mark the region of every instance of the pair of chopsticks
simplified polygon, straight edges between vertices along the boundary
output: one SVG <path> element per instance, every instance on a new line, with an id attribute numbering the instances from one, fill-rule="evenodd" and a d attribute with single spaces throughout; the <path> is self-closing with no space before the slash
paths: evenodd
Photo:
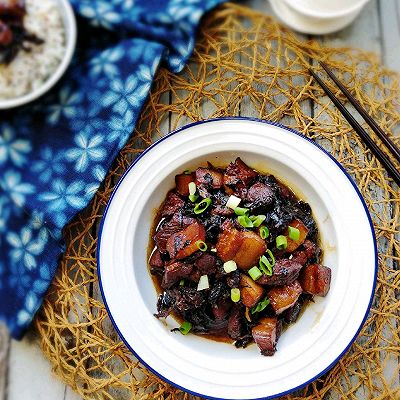
<path id="1" fill-rule="evenodd" d="M 376 157 L 383 164 L 390 175 L 400 187 L 400 173 L 398 169 L 378 146 L 367 132 L 362 127 L 350 113 L 344 105 L 334 94 L 320 77 L 311 68 L 310 71 L 311 74 L 334 104 Z M 370 127 L 378 136 L 399 163 L 400 163 L 400 151 L 394 143 L 378 125 L 375 121 L 361 105 L 344 85 L 340 82 L 336 76 L 326 64 L 322 62 L 319 63 L 322 67 L 347 98 L 354 107 L 360 114 Z"/>

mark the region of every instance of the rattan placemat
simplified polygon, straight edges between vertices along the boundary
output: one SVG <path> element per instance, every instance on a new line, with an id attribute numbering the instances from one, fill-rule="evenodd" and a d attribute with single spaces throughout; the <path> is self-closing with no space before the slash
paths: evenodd
<path id="1" fill-rule="evenodd" d="M 376 57 L 355 49 L 322 48 L 315 41 L 303 42 L 269 17 L 239 6 L 228 4 L 214 11 L 202 24 L 196 49 L 189 65 L 182 74 L 174 75 L 163 69 L 159 71 L 150 96 L 134 135 L 116 161 L 104 184 L 88 208 L 77 217 L 65 231 L 67 249 L 60 263 L 59 271 L 35 324 L 40 336 L 42 349 L 50 361 L 56 374 L 86 399 L 178 399 L 191 397 L 165 383 L 136 363 L 112 327 L 99 293 L 95 256 L 98 226 L 106 203 L 118 179 L 134 158 L 156 138 L 188 122 L 213 117 L 232 115 L 252 116 L 280 122 L 295 128 L 320 143 L 337 158 L 354 178 L 367 203 L 374 222 L 378 241 L 380 266 L 375 298 L 370 315 L 357 340 L 340 362 L 329 373 L 290 397 L 313 399 L 331 398 L 399 399 L 399 299 L 400 277 L 399 267 L 400 207 L 399 190 L 387 176 L 384 170 L 311 79 L 308 70 L 312 58 L 324 59 L 354 91 L 359 100 L 387 132 L 391 132 L 399 145 L 400 111 L 399 76 L 381 67 Z"/>

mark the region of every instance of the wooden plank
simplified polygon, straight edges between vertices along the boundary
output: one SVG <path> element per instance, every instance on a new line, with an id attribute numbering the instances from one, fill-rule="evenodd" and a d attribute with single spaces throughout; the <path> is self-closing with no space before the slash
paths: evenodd
<path id="1" fill-rule="evenodd" d="M 8 393 L 7 400 L 19 400 L 23 399 L 42 400 L 64 400 L 65 385 L 58 380 L 52 373 L 50 364 L 41 351 L 37 339 L 32 337 L 26 337 L 21 341 L 12 341 L 10 351 L 8 377 Z"/>
<path id="2" fill-rule="evenodd" d="M 347 46 L 356 47 L 375 52 L 378 56 L 382 57 L 383 52 L 381 34 L 382 30 L 381 23 L 378 12 L 380 6 L 378 2 L 374 0 L 367 5 L 358 18 L 351 26 L 336 34 L 324 36 L 320 41 L 327 46 Z M 398 367 L 398 358 L 390 354 L 386 354 L 383 350 L 381 354 L 382 365 L 385 358 L 387 362 L 383 368 L 383 375 L 388 379 L 393 376 Z M 382 382 L 374 377 L 376 392 L 370 394 L 364 385 L 359 386 L 356 390 L 351 393 L 351 398 L 358 399 L 380 395 L 379 390 L 383 390 Z M 384 207 L 383 202 L 385 194 L 382 189 L 371 184 L 370 187 L 370 195 L 375 200 L 382 203 L 377 207 L 375 207 L 374 212 L 378 214 L 388 214 L 388 209 Z M 349 390 L 356 387 L 359 382 L 358 377 L 353 376 L 341 380 L 342 388 Z M 387 251 L 388 243 L 385 238 L 378 239 L 378 247 L 379 251 L 383 252 Z M 363 150 L 354 143 L 354 149 L 358 154 L 360 158 L 363 158 Z M 385 327 L 382 332 L 382 336 L 387 336 L 391 334 L 389 327 Z M 328 398 L 332 400 L 340 398 L 341 394 L 334 393 Z M 317 113 L 321 110 L 317 105 L 314 112 Z M 327 99 L 322 103 L 328 103 Z M 326 143 L 320 142 L 326 147 Z M 374 300 L 379 302 L 379 299 Z M 387 3 L 381 1 L 380 3 Z"/>
<path id="3" fill-rule="evenodd" d="M 7 371 L 9 352 L 10 344 L 10 340 L 9 335 L 5 326 L 0 322 L 0 400 L 6 400 L 7 384 Z"/>
<path id="4" fill-rule="evenodd" d="M 64 400 L 81 400 L 82 398 L 70 388 L 67 386 L 65 387 L 64 396 Z M 51 399 L 50 399 L 48 400 L 53 400 Z"/>
<path id="5" fill-rule="evenodd" d="M 383 61 L 386 66 L 399 72 L 400 70 L 400 4 L 399 0 L 381 0 L 379 3 L 379 14 L 381 29 L 381 34 L 383 50 Z"/>

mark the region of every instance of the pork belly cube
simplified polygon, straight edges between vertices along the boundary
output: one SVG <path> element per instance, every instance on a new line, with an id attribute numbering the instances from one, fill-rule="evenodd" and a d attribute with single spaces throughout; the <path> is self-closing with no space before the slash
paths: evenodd
<path id="1" fill-rule="evenodd" d="M 195 265 L 198 269 L 203 275 L 205 274 L 207 275 L 215 273 L 217 270 L 217 258 L 213 255 L 208 253 L 204 253 L 195 261 Z"/>
<path id="2" fill-rule="evenodd" d="M 302 268 L 301 264 L 295 261 L 287 259 L 280 259 L 282 260 L 277 260 L 273 268 L 273 274 L 270 276 L 264 275 L 257 280 L 257 283 L 262 284 L 274 286 L 288 285 L 297 279 Z"/>
<path id="3" fill-rule="evenodd" d="M 274 203 L 275 199 L 275 195 L 274 191 L 270 185 L 261 182 L 257 182 L 250 187 L 247 193 L 246 201 L 247 200 L 246 206 L 250 208 L 253 213 L 259 213 L 263 212 L 267 209 Z"/>
<path id="4" fill-rule="evenodd" d="M 161 286 L 165 289 L 169 288 L 182 279 L 188 277 L 191 273 L 194 267 L 191 265 L 180 262 L 174 262 L 165 266 L 165 271 L 163 275 Z"/>
<path id="5" fill-rule="evenodd" d="M 177 194 L 173 192 L 169 192 L 166 199 L 163 204 L 161 210 L 161 216 L 164 217 L 168 217 L 172 216 L 180 210 L 182 209 L 185 203 L 184 202 Z"/>
<path id="6" fill-rule="evenodd" d="M 227 319 L 230 310 L 232 306 L 232 302 L 228 299 L 223 298 L 219 300 L 215 303 L 211 305 L 211 310 L 215 319 L 218 320 L 223 320 Z"/>
<path id="7" fill-rule="evenodd" d="M 200 167 L 196 169 L 195 176 L 195 181 L 196 185 L 204 185 L 214 189 L 222 188 L 221 187 L 223 183 L 223 173 L 215 169 L 211 168 L 204 168 Z"/>
<path id="8" fill-rule="evenodd" d="M 196 221 L 188 226 L 183 230 L 176 233 L 170 236 L 167 241 L 166 248 L 172 260 L 173 259 L 182 259 L 189 256 L 198 250 L 196 243 L 198 241 L 205 241 L 205 230 L 203 225 L 197 221 Z"/>
<path id="9" fill-rule="evenodd" d="M 243 311 L 241 306 L 239 304 L 235 304 L 237 305 L 234 305 L 231 311 L 228 321 L 227 331 L 229 336 L 233 339 L 239 339 L 242 334 L 243 328 L 243 322 L 242 315 Z"/>
<path id="10" fill-rule="evenodd" d="M 232 224 L 227 222 L 222 225 L 222 232 L 218 236 L 218 240 L 216 245 L 217 255 L 225 262 L 233 259 L 238 251 L 241 245 L 243 238 L 241 232 L 234 228 Z"/>
<path id="11" fill-rule="evenodd" d="M 294 228 L 296 228 L 300 231 L 300 235 L 299 239 L 295 241 L 289 238 L 288 233 L 288 228 L 285 233 L 287 237 L 287 247 L 285 250 L 286 253 L 291 253 L 299 247 L 304 242 L 306 238 L 308 233 L 308 229 L 304 224 L 303 222 L 298 219 L 295 219 L 288 225 Z"/>
<path id="12" fill-rule="evenodd" d="M 260 319 L 259 324 L 252 328 L 252 335 L 255 342 L 259 348 L 262 355 L 267 356 L 271 356 L 275 353 L 276 349 L 276 345 L 280 335 L 281 331 L 281 323 L 276 317 L 268 318 L 267 317 Z"/>
<path id="13" fill-rule="evenodd" d="M 307 262 L 308 260 L 312 258 L 317 254 L 318 254 L 320 250 L 317 245 L 309 240 L 305 240 L 302 246 L 302 248 L 300 251 L 299 249 L 294 252 L 292 257 L 291 260 L 300 263 L 303 267 Z"/>
<path id="14" fill-rule="evenodd" d="M 230 163 L 228 167 L 227 167 L 223 176 L 223 183 L 228 194 L 232 194 L 235 193 L 239 195 L 239 197 L 243 197 L 247 194 L 247 189 L 251 183 L 257 176 L 257 172 L 252 169 L 248 166 L 238 157 L 234 163 Z"/>
<path id="15" fill-rule="evenodd" d="M 150 266 L 154 268 L 162 268 L 164 265 L 164 261 L 162 260 L 160 251 L 157 249 L 152 252 L 149 262 Z"/>
<path id="16" fill-rule="evenodd" d="M 168 239 L 174 234 L 182 230 L 188 226 L 196 221 L 194 218 L 184 216 L 179 212 L 172 216 L 171 220 L 167 222 L 163 223 L 154 236 L 155 241 L 157 246 L 161 253 L 166 253 L 167 251 L 166 247 Z"/>
<path id="17" fill-rule="evenodd" d="M 293 306 L 284 311 L 283 315 L 282 313 L 285 322 L 289 324 L 289 323 L 293 323 L 297 320 L 301 310 L 303 303 L 301 300 L 298 300 Z"/>
<path id="18" fill-rule="evenodd" d="M 250 231 L 241 231 L 242 240 L 239 248 L 236 254 L 233 259 L 242 270 L 247 270 L 255 265 L 259 263 L 259 258 L 264 254 L 267 249 L 265 241 L 259 236 L 255 233 Z"/>
<path id="19" fill-rule="evenodd" d="M 302 292 L 302 287 L 298 281 L 295 281 L 290 284 L 285 286 L 280 286 L 272 288 L 268 293 L 267 296 L 270 302 L 272 308 L 276 314 L 280 314 L 287 309 L 291 307 L 295 304 Z"/>
<path id="20" fill-rule="evenodd" d="M 241 300 L 243 304 L 247 307 L 252 307 L 256 305 L 262 298 L 265 292 L 265 289 L 252 280 L 249 276 L 242 274 L 240 278 L 240 284 Z"/>
<path id="21" fill-rule="evenodd" d="M 331 268 L 318 264 L 310 264 L 304 268 L 301 272 L 300 276 L 299 281 L 304 292 L 314 295 L 324 297 L 328 292 L 330 288 L 331 276 Z"/>
<path id="22" fill-rule="evenodd" d="M 179 194 L 185 197 L 189 196 L 189 183 L 195 181 L 194 174 L 180 174 L 175 176 L 176 190 Z"/>
<path id="23" fill-rule="evenodd" d="M 263 255 L 267 248 L 265 241 L 255 233 L 250 231 L 239 231 L 230 224 L 225 224 L 223 227 L 223 231 L 220 233 L 216 247 L 217 255 L 225 262 L 230 260 L 234 260 L 240 269 L 247 270 L 257 264 L 259 260 L 259 257 Z"/>

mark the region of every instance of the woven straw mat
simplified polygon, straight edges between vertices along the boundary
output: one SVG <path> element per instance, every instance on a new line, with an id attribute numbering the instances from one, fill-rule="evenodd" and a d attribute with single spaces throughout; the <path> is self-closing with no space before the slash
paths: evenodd
<path id="1" fill-rule="evenodd" d="M 400 278 L 399 264 L 400 212 L 399 189 L 387 175 L 384 169 L 325 96 L 308 71 L 311 63 L 320 71 L 314 60 L 325 60 L 335 71 L 386 132 L 391 132 L 396 143 L 400 145 L 400 107 L 399 76 L 381 67 L 376 56 L 358 50 L 345 48 L 323 48 L 315 41 L 303 42 L 269 17 L 240 6 L 227 4 L 210 14 L 202 23 L 196 48 L 189 64 L 182 73 L 175 75 L 162 68 L 158 72 L 151 94 L 131 139 L 121 152 L 105 181 L 88 208 L 79 214 L 65 230 L 66 250 L 60 261 L 58 274 L 35 322 L 42 348 L 57 375 L 85 399 L 195 399 L 165 383 L 137 363 L 117 335 L 109 319 L 99 292 L 96 265 L 96 248 L 98 227 L 106 203 L 118 180 L 137 155 L 155 140 L 171 130 L 193 121 L 214 117 L 238 115 L 256 117 L 279 122 L 296 129 L 320 144 L 337 158 L 355 180 L 365 199 L 374 222 L 379 248 L 379 272 L 374 302 L 368 319 L 356 341 L 344 357 L 326 375 L 286 398 L 291 399 L 400 399 L 398 358 L 400 353 L 399 336 L 399 300 Z M 332 86 L 330 87 L 345 101 L 342 95 Z"/>

